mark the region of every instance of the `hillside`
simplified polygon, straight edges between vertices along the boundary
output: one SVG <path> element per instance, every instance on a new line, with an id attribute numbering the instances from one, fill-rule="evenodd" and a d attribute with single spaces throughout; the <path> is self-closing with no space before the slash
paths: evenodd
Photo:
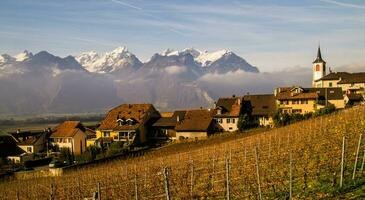
<path id="1" fill-rule="evenodd" d="M 291 197 L 297 199 L 308 199 L 337 198 L 364 182 L 363 173 L 364 161 L 365 135 L 359 144 L 359 136 L 365 134 L 365 107 L 361 106 L 346 110 L 327 116 L 320 117 L 288 126 L 265 131 L 253 132 L 249 134 L 223 135 L 214 137 L 205 141 L 186 143 L 173 145 L 151 152 L 139 157 L 115 161 L 71 171 L 60 177 L 5 182 L 0 184 L 0 199 L 16 199 L 17 193 L 21 199 L 45 199 L 50 197 L 51 185 L 54 185 L 53 193 L 56 199 L 81 199 L 85 197 L 91 197 L 96 190 L 97 183 L 100 183 L 101 199 L 166 199 L 167 192 L 171 199 L 191 199 L 195 198 L 224 199 L 228 195 L 230 199 L 286 199 Z M 342 189 L 340 189 L 341 165 L 342 160 L 344 176 Z M 343 136 L 345 136 L 345 151 L 342 159 L 342 148 Z M 358 166 L 354 172 L 355 161 Z"/>

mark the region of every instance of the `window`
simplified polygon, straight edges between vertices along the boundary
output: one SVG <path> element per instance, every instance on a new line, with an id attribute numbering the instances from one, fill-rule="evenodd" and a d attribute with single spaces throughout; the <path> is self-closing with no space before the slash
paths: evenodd
<path id="1" fill-rule="evenodd" d="M 227 120 L 226 118 L 226 123 L 230 123 L 231 120 L 228 118 Z"/>
<path id="2" fill-rule="evenodd" d="M 295 113 L 301 113 L 303 111 L 300 109 L 293 109 L 292 112 Z"/>
<path id="3" fill-rule="evenodd" d="M 235 123 L 235 119 L 232 119 L 232 123 Z"/>
<path id="4" fill-rule="evenodd" d="M 223 119 L 219 119 L 219 123 L 223 123 Z"/>
<path id="5" fill-rule="evenodd" d="M 318 63 L 315 68 L 315 71 L 320 71 L 320 65 Z"/>
<path id="6" fill-rule="evenodd" d="M 264 106 L 261 108 L 265 109 L 268 109 L 268 106 Z"/>
<path id="7" fill-rule="evenodd" d="M 32 147 L 27 147 L 27 152 L 31 153 L 32 151 Z"/>
<path id="8" fill-rule="evenodd" d="M 332 87 L 332 82 L 329 82 L 329 87 Z"/>
<path id="9" fill-rule="evenodd" d="M 104 137 L 110 137 L 110 132 L 104 132 Z"/>

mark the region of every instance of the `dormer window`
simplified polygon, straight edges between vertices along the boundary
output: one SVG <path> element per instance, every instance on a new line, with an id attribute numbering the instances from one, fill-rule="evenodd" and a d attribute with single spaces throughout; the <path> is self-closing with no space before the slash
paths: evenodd
<path id="1" fill-rule="evenodd" d="M 127 119 L 126 122 L 127 125 L 131 125 L 130 126 L 135 124 L 134 120 L 132 119 Z"/>
<path id="2" fill-rule="evenodd" d="M 118 119 L 117 122 L 119 126 L 121 126 L 125 124 L 125 121 L 122 119 Z"/>

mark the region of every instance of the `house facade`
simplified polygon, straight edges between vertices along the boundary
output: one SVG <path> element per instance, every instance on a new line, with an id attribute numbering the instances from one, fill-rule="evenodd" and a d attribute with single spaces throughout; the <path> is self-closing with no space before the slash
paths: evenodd
<path id="1" fill-rule="evenodd" d="M 153 134 L 152 138 L 157 139 L 168 139 L 177 140 L 178 138 L 176 134 L 176 130 L 175 129 L 178 124 L 179 123 L 184 120 L 187 111 L 180 110 L 182 111 L 176 111 L 172 113 L 172 115 L 167 116 L 162 115 L 162 117 L 157 121 L 153 124 L 154 132 L 154 136 Z"/>
<path id="2" fill-rule="evenodd" d="M 216 127 L 214 119 L 214 110 L 198 109 L 200 110 L 190 110 L 186 111 L 184 118 L 184 119 L 179 121 L 175 128 L 176 132 L 176 138 L 181 139 L 193 139 L 206 138 L 210 135 L 214 133 L 216 129 Z"/>
<path id="3" fill-rule="evenodd" d="M 119 106 L 114 108 L 107 113 L 106 118 L 102 121 L 100 126 L 96 131 L 96 139 L 102 138 L 104 142 L 108 141 L 111 142 L 118 141 L 137 144 L 147 142 L 148 136 L 152 134 L 151 127 L 160 117 L 159 113 L 152 104 L 123 104 Z"/>
<path id="4" fill-rule="evenodd" d="M 276 106 L 276 100 L 274 95 L 272 94 L 262 94 L 260 95 L 244 95 L 243 100 L 245 102 L 244 105 L 250 106 L 252 111 L 251 115 L 253 116 L 259 126 L 268 127 L 272 127 L 274 126 L 274 122 L 273 117 L 274 116 L 277 109 Z"/>
<path id="5" fill-rule="evenodd" d="M 64 148 L 68 148 L 73 154 L 78 155 L 84 152 L 86 149 L 87 134 L 85 132 L 85 127 L 78 121 L 66 121 L 56 127 L 50 137 L 49 141 L 50 145 L 58 148 L 59 149 Z"/>
<path id="6" fill-rule="evenodd" d="M 345 107 L 345 103 L 341 88 L 311 88 L 291 87 L 286 88 L 279 88 L 275 89 L 274 93 L 276 100 L 277 108 L 280 112 L 285 113 L 292 114 L 296 113 L 301 114 L 312 113 L 324 107 L 329 104 L 333 104 L 337 109 L 341 109 Z"/>
<path id="7" fill-rule="evenodd" d="M 331 72 L 331 73 L 325 76 L 318 80 L 316 80 L 318 87 L 341 87 L 344 94 L 347 93 L 347 94 L 351 93 L 358 94 L 364 94 L 365 92 L 365 73 L 362 72 L 360 73 L 336 72 Z"/>
<path id="8" fill-rule="evenodd" d="M 45 150 L 47 145 L 47 139 L 50 135 L 52 131 L 47 129 L 43 131 L 22 131 L 18 130 L 17 132 L 11 133 L 11 134 L 16 140 L 18 147 L 19 147 L 25 151 L 25 152 L 33 154 L 34 153 L 39 153 Z"/>
<path id="9" fill-rule="evenodd" d="M 233 97 L 223 98 L 219 98 L 215 106 L 215 111 L 214 120 L 215 120 L 217 124 L 219 124 L 221 131 L 233 132 L 238 130 L 238 123 L 241 111 L 242 105 L 242 97 L 238 97 L 234 96 Z"/>

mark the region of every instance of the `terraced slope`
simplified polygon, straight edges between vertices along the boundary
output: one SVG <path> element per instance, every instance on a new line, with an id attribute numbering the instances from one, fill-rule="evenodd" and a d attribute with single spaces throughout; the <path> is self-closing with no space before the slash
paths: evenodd
<path id="1" fill-rule="evenodd" d="M 62 177 L 48 178 L 40 178 L 23 181 L 16 180 L 0 184 L 0 199 L 16 199 L 18 193 L 19 199 L 49 199 L 51 193 L 55 199 L 81 199 L 92 196 L 93 192 L 97 191 L 97 184 L 100 184 L 101 199 L 166 199 L 166 195 L 173 199 L 284 199 L 292 197 L 294 199 L 315 199 L 339 197 L 352 188 L 361 185 L 365 181 L 363 173 L 365 153 L 365 107 L 361 106 L 326 116 L 320 117 L 288 126 L 250 135 L 239 134 L 235 136 L 225 137 L 217 137 L 202 142 L 173 145 L 136 158 L 114 161 L 69 172 Z M 341 181 L 341 171 L 343 171 L 342 188 L 340 187 Z M 345 142 L 344 150 L 342 153 L 343 137 Z"/>

